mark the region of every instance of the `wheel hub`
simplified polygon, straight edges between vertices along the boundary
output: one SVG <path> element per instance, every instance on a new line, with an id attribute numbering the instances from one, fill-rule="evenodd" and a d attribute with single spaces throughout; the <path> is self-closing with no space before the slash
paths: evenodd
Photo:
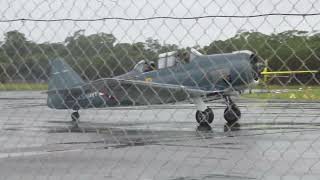
<path id="1" fill-rule="evenodd" d="M 208 117 L 208 114 L 205 112 L 200 112 L 199 114 L 200 118 L 199 116 L 200 121 L 203 121 L 201 122 L 206 121 L 207 121 Z"/>

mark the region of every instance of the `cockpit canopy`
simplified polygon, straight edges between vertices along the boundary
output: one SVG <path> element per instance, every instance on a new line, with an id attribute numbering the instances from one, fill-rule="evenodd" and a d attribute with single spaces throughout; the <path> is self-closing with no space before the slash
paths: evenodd
<path id="1" fill-rule="evenodd" d="M 140 61 L 134 66 L 133 70 L 137 72 L 141 72 L 140 73 L 152 71 L 156 69 L 156 66 L 154 62 L 152 61 L 140 60 L 142 61 Z"/>
<path id="2" fill-rule="evenodd" d="M 202 54 L 196 50 L 192 48 L 188 51 L 179 52 L 177 51 L 168 52 L 160 54 L 159 53 L 157 65 L 158 63 L 158 69 L 161 69 L 175 66 L 176 65 L 179 63 L 188 63 L 198 56 L 202 56 Z M 151 71 L 156 69 L 156 67 L 153 61 L 141 60 L 134 66 L 133 70 L 141 73 Z"/>
<path id="3" fill-rule="evenodd" d="M 142 74 L 144 66 L 144 64 L 147 62 L 144 60 L 139 61 L 134 67 L 133 70 L 139 72 L 141 72 Z"/>

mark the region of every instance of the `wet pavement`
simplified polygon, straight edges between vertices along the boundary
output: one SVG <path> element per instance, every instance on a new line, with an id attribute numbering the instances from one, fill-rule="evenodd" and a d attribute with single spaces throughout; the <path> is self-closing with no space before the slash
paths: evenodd
<path id="1" fill-rule="evenodd" d="M 226 125 L 222 115 L 225 106 L 220 102 L 208 104 L 214 109 L 215 117 L 212 127 L 197 127 L 194 106 L 189 104 L 170 105 L 152 110 L 147 107 L 140 107 L 133 110 L 128 108 L 94 109 L 80 111 L 81 118 L 78 126 L 70 121 L 71 111 L 50 109 L 45 106 L 45 95 L 38 92 L 0 92 L 0 179 L 128 179 L 147 180 L 156 179 L 181 180 L 238 179 L 320 179 L 320 104 L 315 102 L 307 103 L 272 101 L 255 101 L 243 99 L 235 100 L 242 111 L 242 118 L 237 125 Z"/>

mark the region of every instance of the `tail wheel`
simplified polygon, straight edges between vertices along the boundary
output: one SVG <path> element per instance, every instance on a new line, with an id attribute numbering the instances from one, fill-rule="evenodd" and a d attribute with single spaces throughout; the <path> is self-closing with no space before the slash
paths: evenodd
<path id="1" fill-rule="evenodd" d="M 79 120 L 80 114 L 79 116 L 79 112 L 73 112 L 71 115 L 72 122 L 73 120 L 74 122 Z"/>
<path id="2" fill-rule="evenodd" d="M 196 119 L 199 124 L 203 124 L 203 123 L 207 124 L 211 124 L 212 123 L 214 118 L 214 114 L 211 108 L 208 108 L 204 111 L 199 111 L 199 109 L 196 113 Z"/>
<path id="3" fill-rule="evenodd" d="M 233 104 L 229 106 L 225 109 L 224 113 L 224 117 L 226 121 L 230 124 L 233 124 L 238 121 L 241 117 L 241 112 L 239 108 L 234 104 Z"/>

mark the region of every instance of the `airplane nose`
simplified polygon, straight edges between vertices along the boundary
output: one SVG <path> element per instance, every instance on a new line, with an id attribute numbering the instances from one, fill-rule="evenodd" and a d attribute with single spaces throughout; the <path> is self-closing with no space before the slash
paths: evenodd
<path id="1" fill-rule="evenodd" d="M 250 60 L 250 63 L 252 67 L 253 72 L 252 70 L 254 80 L 257 81 L 261 78 L 262 78 L 261 72 L 262 72 L 265 66 L 264 63 L 263 59 L 258 57 L 257 55 L 253 55 Z"/>

